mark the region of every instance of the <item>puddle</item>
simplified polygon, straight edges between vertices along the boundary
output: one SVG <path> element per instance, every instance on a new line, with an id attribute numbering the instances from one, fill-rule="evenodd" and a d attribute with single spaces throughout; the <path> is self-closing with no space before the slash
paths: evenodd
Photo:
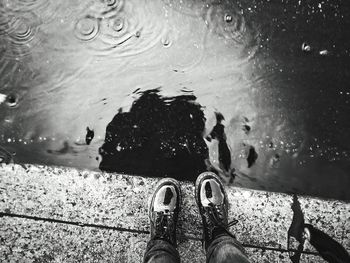
<path id="1" fill-rule="evenodd" d="M 193 180 L 195 174 L 206 169 L 217 171 L 227 183 L 252 188 L 349 200 L 350 135 L 350 88 L 350 40 L 347 33 L 350 26 L 350 8 L 339 1 L 294 2 L 240 1 L 157 1 L 116 0 L 60 1 L 46 0 L 14 1 L 0 0 L 0 163 L 31 163 L 66 166 L 156 176 L 168 175 L 184 180 Z"/>

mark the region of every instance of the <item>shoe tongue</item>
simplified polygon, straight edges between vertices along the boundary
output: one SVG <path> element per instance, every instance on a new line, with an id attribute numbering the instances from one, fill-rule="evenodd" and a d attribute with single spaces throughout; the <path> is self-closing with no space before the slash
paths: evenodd
<path id="1" fill-rule="evenodd" d="M 201 199 L 203 206 L 209 206 L 209 203 L 211 203 L 215 205 L 219 205 L 224 203 L 224 196 L 221 189 L 219 184 L 216 182 L 212 180 L 208 180 L 203 182 L 204 187 L 202 187 L 201 192 Z"/>
<path id="2" fill-rule="evenodd" d="M 155 198 L 154 203 L 154 211 L 159 212 L 171 212 L 175 210 L 176 206 L 176 201 L 177 197 L 176 192 L 173 186 L 168 186 L 158 191 Z"/>
<path id="3" fill-rule="evenodd" d="M 164 198 L 163 205 L 169 205 L 171 202 L 173 195 L 173 193 L 169 187 L 167 187 L 166 190 Z"/>
<path id="4" fill-rule="evenodd" d="M 210 181 L 206 182 L 205 187 L 205 193 L 207 198 L 212 198 L 212 190 L 209 182 Z"/>

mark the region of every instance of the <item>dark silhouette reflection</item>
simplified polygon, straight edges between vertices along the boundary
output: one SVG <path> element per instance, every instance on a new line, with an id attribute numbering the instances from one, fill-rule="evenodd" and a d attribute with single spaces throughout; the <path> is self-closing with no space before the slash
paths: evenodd
<path id="1" fill-rule="evenodd" d="M 227 139 L 225 132 L 225 127 L 222 123 L 223 119 L 224 121 L 224 117 L 221 113 L 215 112 L 216 118 L 216 124 L 210 133 L 206 138 L 210 142 L 212 138 L 213 139 L 219 140 L 218 141 L 219 165 L 222 170 L 229 171 L 231 167 L 231 154 L 228 146 L 226 141 Z"/>
<path id="2" fill-rule="evenodd" d="M 251 168 L 255 163 L 258 157 L 258 155 L 254 147 L 255 146 L 249 146 L 249 150 L 247 159 L 248 167 L 249 168 Z"/>
<path id="3" fill-rule="evenodd" d="M 199 104 L 195 102 L 196 97 L 192 95 L 186 95 L 174 97 L 162 97 L 159 93 L 159 89 L 155 89 L 142 92 L 140 98 L 134 102 L 129 112 L 125 112 L 119 111 L 108 125 L 106 129 L 105 141 L 103 145 L 99 150 L 102 160 L 100 164 L 100 170 L 143 175 L 155 177 L 162 177 L 169 176 L 181 180 L 194 180 L 198 174 L 206 170 L 206 161 L 209 157 L 207 146 L 203 138 L 203 133 L 205 126 L 205 120 L 204 115 Z"/>
<path id="4" fill-rule="evenodd" d="M 89 128 L 88 126 L 86 129 L 87 133 L 86 134 L 85 141 L 87 145 L 91 145 L 90 144 L 94 137 L 94 130 Z"/>
<path id="5" fill-rule="evenodd" d="M 305 240 L 303 236 L 304 220 L 304 215 L 301 208 L 300 203 L 296 195 L 294 195 L 293 198 L 293 202 L 291 207 L 293 211 L 293 217 L 291 225 L 288 231 L 288 242 L 287 247 L 289 251 L 290 255 L 290 258 L 293 263 L 299 263 L 300 261 L 301 254 L 303 250 Z M 293 242 L 292 238 L 294 238 L 297 242 L 297 249 L 294 254 L 290 251 L 294 250 Z"/>
<path id="6" fill-rule="evenodd" d="M 215 112 L 216 120 L 216 124 L 211 131 L 206 137 L 209 142 L 213 139 L 218 141 L 218 155 L 219 167 L 217 167 L 208 161 L 207 164 L 208 170 L 209 170 L 215 173 L 227 184 L 233 184 L 234 180 L 236 176 L 235 169 L 231 165 L 231 152 L 229 147 L 227 143 L 227 139 L 225 131 L 225 127 L 222 123 L 225 117 L 219 112 Z"/>

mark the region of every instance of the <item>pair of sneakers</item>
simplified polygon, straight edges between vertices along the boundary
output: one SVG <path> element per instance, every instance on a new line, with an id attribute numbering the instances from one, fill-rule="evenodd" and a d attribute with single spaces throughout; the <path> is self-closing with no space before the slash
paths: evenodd
<path id="1" fill-rule="evenodd" d="M 203 241 L 205 249 L 207 250 L 211 242 L 216 238 L 223 235 L 232 235 L 228 230 L 230 225 L 228 222 L 228 199 L 223 184 L 218 176 L 211 172 L 204 172 L 198 176 L 195 186 L 195 197 L 203 223 Z M 178 181 L 171 178 L 163 178 L 158 184 L 149 202 L 149 214 L 151 226 L 151 239 L 161 239 L 167 241 L 176 247 L 176 228 L 182 200 L 181 191 Z"/>

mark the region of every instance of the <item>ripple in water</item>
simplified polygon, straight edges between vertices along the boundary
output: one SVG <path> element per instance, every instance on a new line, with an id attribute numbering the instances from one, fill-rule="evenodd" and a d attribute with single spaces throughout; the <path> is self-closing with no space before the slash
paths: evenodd
<path id="1" fill-rule="evenodd" d="M 37 16 L 32 13 L 24 13 L 19 16 L 9 15 L 11 16 L 4 16 L 0 21 L 0 35 L 4 35 L 3 39 L 6 47 L 3 57 L 17 60 L 30 54 L 35 46 L 36 46 L 40 43 L 40 39 L 37 37 L 38 27 L 37 29 L 38 21 Z"/>
<path id="2" fill-rule="evenodd" d="M 206 18 L 208 22 L 210 29 L 223 38 L 231 40 L 239 44 L 244 44 L 245 34 L 246 31 L 245 26 L 245 19 L 240 14 L 232 12 L 234 14 L 226 14 L 224 10 L 219 6 L 211 6 L 208 10 Z"/>
<path id="3" fill-rule="evenodd" d="M 249 59 L 253 57 L 258 49 L 260 42 L 257 28 L 255 28 L 249 23 L 247 23 L 245 18 L 242 14 L 242 9 L 236 4 L 229 0 L 223 1 L 219 1 L 219 3 L 213 3 L 213 1 L 202 1 L 198 2 L 194 1 L 184 1 L 180 0 L 176 1 L 164 0 L 166 5 L 177 11 L 190 16 L 202 17 L 210 32 L 215 34 L 224 39 L 226 43 L 241 49 L 243 57 Z"/>
<path id="4" fill-rule="evenodd" d="M 120 12 L 124 5 L 124 1 L 120 0 L 98 0 L 100 1 L 96 1 L 94 5 L 90 8 L 90 15 L 96 18 L 109 18 L 115 16 Z"/>
<path id="5" fill-rule="evenodd" d="M 161 42 L 164 47 L 168 48 L 170 47 L 172 43 L 171 40 L 170 40 L 168 35 L 167 35 L 163 37 L 162 36 Z"/>
<path id="6" fill-rule="evenodd" d="M 133 35 L 128 29 L 130 28 L 128 20 L 123 16 L 119 16 L 121 17 L 115 17 L 102 21 L 101 26 L 102 32 L 101 37 L 101 41 L 108 46 L 116 47 L 116 46 L 120 45 L 132 37 Z"/>
<path id="7" fill-rule="evenodd" d="M 124 19 L 122 18 L 117 18 L 113 20 L 112 21 L 111 25 L 114 31 L 118 32 L 122 31 L 125 26 L 124 25 Z"/>
<path id="8" fill-rule="evenodd" d="M 89 12 L 88 16 L 77 22 L 75 29 L 75 34 L 78 39 L 86 41 L 94 40 L 85 47 L 97 56 L 114 57 L 123 57 L 136 55 L 145 51 L 158 44 L 160 40 L 163 24 L 159 22 L 159 18 L 152 16 L 150 12 L 147 12 L 147 3 L 141 1 L 136 5 L 130 2 L 114 1 L 101 1 Z"/>
<path id="9" fill-rule="evenodd" d="M 0 13 L 0 35 L 6 35 L 10 28 L 11 20 L 15 18 L 14 17 L 10 15 L 9 15 L 3 10 L 1 10 Z"/>
<path id="10" fill-rule="evenodd" d="M 240 9 L 233 4 L 229 2 L 225 4 L 221 5 L 212 5 L 208 8 L 204 18 L 207 24 L 210 31 L 216 34 L 232 45 L 241 47 L 249 57 L 253 56 L 258 48 L 259 44 L 258 34 L 255 29 L 247 25 L 246 21 L 242 14 Z"/>
<path id="11" fill-rule="evenodd" d="M 6 3 L 4 10 L 5 9 L 10 10 L 18 12 L 18 11 L 21 12 L 32 11 L 42 9 L 46 9 L 49 4 L 50 4 L 50 0 L 7 0 Z"/>
<path id="12" fill-rule="evenodd" d="M 90 41 L 94 39 L 95 39 L 99 32 L 99 20 L 95 18 L 87 16 L 77 22 L 75 26 L 75 30 L 74 31 L 76 36 L 79 40 L 86 41 Z"/>
<path id="13" fill-rule="evenodd" d="M 8 107 L 9 106 L 11 108 L 13 108 L 17 106 L 18 106 L 19 99 L 17 95 L 13 94 L 11 94 L 7 96 L 5 101 Z"/>

